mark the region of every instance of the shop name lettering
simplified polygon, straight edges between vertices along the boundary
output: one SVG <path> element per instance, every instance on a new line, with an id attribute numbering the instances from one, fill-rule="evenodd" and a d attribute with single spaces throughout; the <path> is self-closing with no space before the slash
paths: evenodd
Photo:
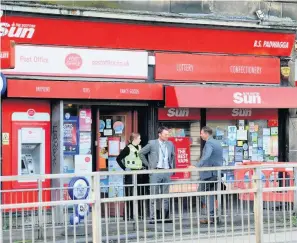
<path id="1" fill-rule="evenodd" d="M 46 92 L 44 93 L 49 92 L 52 90 L 50 89 L 52 88 L 48 87 L 37 86 L 36 88 L 36 92 Z"/>
<path id="2" fill-rule="evenodd" d="M 188 153 L 186 152 L 186 148 L 178 148 L 177 151 L 178 152 L 177 157 L 179 163 L 188 163 L 189 161 L 188 157 Z"/>
<path id="3" fill-rule="evenodd" d="M 236 108 L 232 109 L 232 116 L 234 117 L 238 117 L 236 116 L 242 117 L 251 116 L 252 114 L 252 110 L 250 109 L 241 109 Z"/>
<path id="4" fill-rule="evenodd" d="M 140 94 L 140 90 L 138 89 L 120 89 L 120 94 L 131 94 L 136 95 Z"/>
<path id="5" fill-rule="evenodd" d="M 189 109 L 180 109 L 170 108 L 169 110 L 168 108 L 167 116 L 170 117 L 188 117 L 189 115 Z"/>
<path id="6" fill-rule="evenodd" d="M 29 57 L 25 56 L 20 56 L 20 62 L 27 63 L 49 63 L 49 62 L 48 58 L 47 58 L 40 56 L 33 56 Z"/>
<path id="7" fill-rule="evenodd" d="M 194 72 L 194 65 L 190 64 L 177 64 L 176 67 L 177 72 Z"/>
<path id="8" fill-rule="evenodd" d="M 256 66 L 230 66 L 230 72 L 236 74 L 254 74 L 258 75 L 262 74 L 262 67 Z"/>
<path id="9" fill-rule="evenodd" d="M 289 48 L 289 42 L 273 41 L 269 41 L 255 40 L 254 43 L 254 47 L 259 48 L 265 47 L 266 48 L 276 48 L 274 49 L 278 48 L 287 49 Z"/>
<path id="10" fill-rule="evenodd" d="M 261 97 L 259 93 L 257 92 L 237 92 L 233 94 L 233 99 L 234 103 L 239 104 L 261 104 Z"/>
<path id="11" fill-rule="evenodd" d="M 24 38 L 31 39 L 33 36 L 35 32 L 35 25 L 29 24 L 21 24 L 17 23 L 11 24 L 3 22 L 1 23 L 0 24 L 0 36 L 2 37 L 7 36 L 11 38 Z"/>

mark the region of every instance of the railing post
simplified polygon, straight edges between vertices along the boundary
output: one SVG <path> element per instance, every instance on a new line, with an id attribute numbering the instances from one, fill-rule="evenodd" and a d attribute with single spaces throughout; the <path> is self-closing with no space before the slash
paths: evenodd
<path id="1" fill-rule="evenodd" d="M 139 238 L 139 222 L 138 215 L 139 217 L 138 212 L 138 200 L 133 200 L 133 213 L 134 219 L 136 226 L 137 241 Z M 137 192 L 138 182 L 137 180 L 138 174 L 134 174 L 132 175 L 133 179 L 133 196 L 135 197 L 139 196 L 136 194 L 138 194 Z"/>
<path id="2" fill-rule="evenodd" d="M 294 194 L 294 212 L 297 213 L 297 192 L 295 189 Z M 293 168 L 294 176 L 294 187 L 297 187 L 297 168 L 295 167 Z"/>
<path id="3" fill-rule="evenodd" d="M 100 175 L 98 172 L 96 175 L 92 176 L 92 185 L 93 183 L 92 190 L 92 195 L 95 202 L 92 206 L 92 231 L 93 241 L 91 242 L 97 243 L 101 243 L 102 241 L 102 230 L 101 211 L 101 200 Z"/>
<path id="4" fill-rule="evenodd" d="M 42 239 L 43 237 L 43 226 L 44 228 L 43 221 L 43 207 L 41 206 L 39 206 L 38 211 L 38 239 Z M 38 180 L 38 201 L 40 204 L 43 200 L 42 195 L 42 178 L 39 177 Z"/>
<path id="5" fill-rule="evenodd" d="M 222 178 L 221 170 L 218 170 L 218 176 L 217 191 L 220 192 L 221 192 Z M 218 206 L 218 213 L 217 218 L 220 218 L 221 216 L 221 200 L 222 194 L 218 194 L 217 198 Z"/>
<path id="6" fill-rule="evenodd" d="M 256 189 L 254 200 L 254 213 L 255 229 L 256 243 L 263 243 L 263 189 L 262 184 L 261 173 L 262 169 L 258 167 L 254 169 L 253 182 L 253 188 Z"/>

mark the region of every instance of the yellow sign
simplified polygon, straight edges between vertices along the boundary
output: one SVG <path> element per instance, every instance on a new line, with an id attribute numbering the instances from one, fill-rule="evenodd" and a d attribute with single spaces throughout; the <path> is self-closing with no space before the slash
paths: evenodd
<path id="1" fill-rule="evenodd" d="M 2 133 L 2 145 L 9 145 L 9 133 Z"/>
<path id="2" fill-rule="evenodd" d="M 290 67 L 281 67 L 281 74 L 285 77 L 289 77 L 290 75 Z"/>

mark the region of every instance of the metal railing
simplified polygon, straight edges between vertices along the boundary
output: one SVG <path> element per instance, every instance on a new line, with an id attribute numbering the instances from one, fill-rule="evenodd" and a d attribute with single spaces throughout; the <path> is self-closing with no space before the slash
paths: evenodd
<path id="1" fill-rule="evenodd" d="M 276 165 L 252 165 L 237 167 L 230 167 L 164 170 L 117 172 L 96 172 L 82 175 L 74 174 L 64 174 L 32 176 L 21 176 L 1 177 L 1 183 L 21 180 L 36 179 L 36 188 L 1 190 L 3 203 L 0 207 L 0 242 L 93 242 L 97 243 L 106 242 L 242 242 L 292 242 L 297 241 L 297 198 L 296 194 L 297 184 L 297 164 L 282 164 Z M 172 181 L 168 183 L 146 183 L 141 180 L 144 176 L 189 171 L 193 173 L 204 171 L 218 171 L 219 176 L 212 181 Z M 69 187 L 67 183 L 70 178 L 86 177 L 90 181 L 89 194 L 86 199 L 75 200 L 69 199 L 68 192 L 78 189 Z M 107 176 L 130 176 L 132 180 L 124 185 L 118 184 L 101 185 L 102 179 Z M 45 188 L 42 182 L 49 179 L 52 185 L 63 185 L 58 187 Z M 169 192 L 155 191 L 163 188 L 169 185 Z M 228 179 L 224 178 L 226 173 L 233 176 Z M 211 203 L 215 209 L 211 211 Z"/>

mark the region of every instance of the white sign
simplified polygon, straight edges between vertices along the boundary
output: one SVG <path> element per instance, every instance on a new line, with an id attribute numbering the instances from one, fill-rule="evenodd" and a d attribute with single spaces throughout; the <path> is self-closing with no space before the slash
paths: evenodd
<path id="1" fill-rule="evenodd" d="M 16 61 L 15 69 L 11 70 L 2 70 L 6 74 L 18 74 L 40 76 L 62 76 L 85 77 L 119 78 L 142 79 L 146 79 L 148 75 L 148 53 L 143 51 L 130 51 L 112 50 L 92 49 L 57 47 L 33 46 L 27 46 L 17 45 L 15 49 Z"/>

